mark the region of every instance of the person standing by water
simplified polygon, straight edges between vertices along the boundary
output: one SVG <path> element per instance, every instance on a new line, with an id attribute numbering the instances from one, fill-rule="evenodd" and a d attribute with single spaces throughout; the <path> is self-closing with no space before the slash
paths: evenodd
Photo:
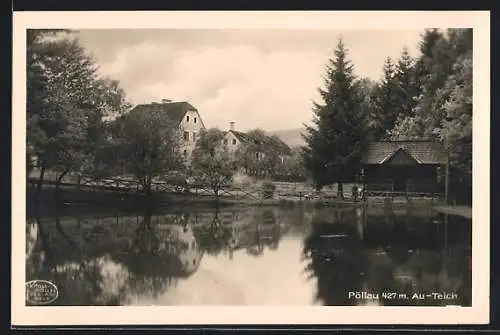
<path id="1" fill-rule="evenodd" d="M 352 190 L 352 197 L 354 202 L 357 202 L 358 198 L 358 187 L 357 185 L 353 185 Z"/>

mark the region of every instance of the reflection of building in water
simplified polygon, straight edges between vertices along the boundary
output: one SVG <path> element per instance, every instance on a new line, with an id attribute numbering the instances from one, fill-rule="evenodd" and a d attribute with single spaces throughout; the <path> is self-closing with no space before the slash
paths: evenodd
<path id="1" fill-rule="evenodd" d="M 235 251 L 244 249 L 251 254 L 258 255 L 262 253 L 265 247 L 271 249 L 275 249 L 278 247 L 281 235 L 286 228 L 280 224 L 280 220 L 274 211 L 268 210 L 263 211 L 259 210 L 243 211 L 224 211 L 212 214 L 212 219 L 204 224 L 194 225 L 194 229 L 196 238 L 201 245 L 203 250 L 207 251 L 210 255 L 226 254 L 231 260 Z"/>
<path id="2" fill-rule="evenodd" d="M 233 251 L 241 249 L 246 249 L 253 254 L 258 254 L 262 253 L 265 247 L 274 250 L 278 248 L 281 235 L 282 226 L 275 224 L 265 224 L 254 223 L 244 226 L 238 226 L 232 227 L 231 233 L 230 246 Z"/>
<path id="3" fill-rule="evenodd" d="M 98 305 L 121 304 L 135 296 L 144 295 L 149 296 L 159 294 L 179 279 L 187 277 L 196 271 L 202 258 L 202 253 L 189 225 L 161 223 L 155 217 L 150 220 L 142 221 L 130 220 L 122 223 L 122 227 L 117 227 L 120 232 L 119 237 L 113 226 L 101 224 L 80 224 L 78 229 L 66 229 L 71 241 L 55 230 L 52 223 L 47 219 L 48 224 L 43 226 L 44 237 L 40 236 L 43 231 L 32 224 L 28 224 L 27 231 L 28 246 L 26 266 L 27 270 L 27 280 L 42 279 L 53 281 L 60 288 L 60 298 L 54 303 L 65 305 Z"/>
<path id="4" fill-rule="evenodd" d="M 168 250 L 175 252 L 176 256 L 186 273 L 193 273 L 197 270 L 203 255 L 198 243 L 195 238 L 191 225 L 184 225 L 182 226 L 170 224 L 161 224 L 157 227 L 160 238 L 159 250 L 160 252 Z M 177 249 L 175 251 L 171 249 L 173 248 Z M 162 236 L 167 237 L 162 239 Z"/>

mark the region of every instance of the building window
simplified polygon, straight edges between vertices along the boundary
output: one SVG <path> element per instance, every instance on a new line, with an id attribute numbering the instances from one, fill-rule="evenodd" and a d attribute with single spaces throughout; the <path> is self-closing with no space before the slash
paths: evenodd
<path id="1" fill-rule="evenodd" d="M 226 144 L 228 144 L 228 140 L 226 139 L 224 139 L 224 144 L 228 145 Z"/>
<path id="2" fill-rule="evenodd" d="M 195 116 L 194 118 L 194 122 L 196 125 L 197 121 L 197 118 Z"/>
<path id="3" fill-rule="evenodd" d="M 232 142 L 233 145 L 236 145 L 236 139 L 233 139 Z"/>
<path id="4" fill-rule="evenodd" d="M 192 137 L 194 143 L 196 140 L 196 132 L 193 132 Z"/>
<path id="5" fill-rule="evenodd" d="M 189 115 L 186 116 L 186 121 L 189 122 Z"/>
<path id="6" fill-rule="evenodd" d="M 184 150 L 183 152 L 184 156 L 187 156 L 187 150 Z"/>
<path id="7" fill-rule="evenodd" d="M 185 141 L 188 141 L 189 139 L 189 132 L 185 131 L 184 133 L 184 137 L 183 135 Z"/>

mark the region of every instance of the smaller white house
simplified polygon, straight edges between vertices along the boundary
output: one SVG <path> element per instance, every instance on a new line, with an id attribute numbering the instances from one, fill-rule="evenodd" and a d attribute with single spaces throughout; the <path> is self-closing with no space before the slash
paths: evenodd
<path id="1" fill-rule="evenodd" d="M 247 141 L 249 141 L 249 138 L 245 133 L 238 131 L 235 130 L 235 122 L 230 122 L 230 126 L 229 130 L 225 132 L 224 139 L 224 143 L 227 147 L 230 152 L 234 153 L 241 144 Z"/>
<path id="2" fill-rule="evenodd" d="M 235 122 L 230 122 L 230 126 L 229 130 L 225 132 L 224 143 L 228 148 L 231 153 L 235 152 L 241 144 L 250 142 L 254 140 L 246 133 L 235 130 Z M 281 140 L 274 141 L 268 135 L 266 138 L 267 143 L 263 143 L 264 146 L 271 145 L 277 145 L 280 158 L 283 163 L 286 157 L 291 155 L 291 150 L 289 146 Z M 264 152 L 255 152 L 256 158 L 260 159 L 264 157 Z"/>

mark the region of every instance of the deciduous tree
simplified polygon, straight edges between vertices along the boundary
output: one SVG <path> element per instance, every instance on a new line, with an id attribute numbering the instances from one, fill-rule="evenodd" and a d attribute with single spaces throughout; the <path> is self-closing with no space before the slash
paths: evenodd
<path id="1" fill-rule="evenodd" d="M 193 151 L 191 164 L 195 180 L 203 185 L 208 185 L 213 191 L 216 197 L 219 197 L 221 188 L 231 183 L 233 175 L 235 171 L 235 165 L 233 157 L 224 143 L 224 133 L 220 130 L 216 128 L 212 128 L 201 132 L 196 143 L 195 149 Z"/>
<path id="2" fill-rule="evenodd" d="M 268 136 L 262 129 L 254 129 L 249 131 L 245 134 L 246 140 L 238 148 L 235 153 L 235 155 L 238 166 L 244 168 L 247 173 L 254 176 L 265 177 L 272 176 L 280 165 L 282 157 L 288 154 L 288 148 L 276 135 Z"/>
<path id="3" fill-rule="evenodd" d="M 95 63 L 76 38 L 72 37 L 68 31 L 52 30 L 28 30 L 27 35 L 27 139 L 29 151 L 28 164 L 32 164 L 33 156 L 37 156 L 40 173 L 38 188 L 42 185 L 45 171 L 49 169 L 58 172 L 57 185 L 68 172 L 77 172 L 90 167 L 95 160 L 96 152 L 102 142 L 102 126 L 104 117 L 123 112 L 126 106 L 125 95 L 117 83 L 101 76 Z"/>
<path id="4" fill-rule="evenodd" d="M 134 176 L 141 185 L 146 194 L 150 197 L 152 190 L 152 183 L 154 179 L 159 178 L 180 169 L 183 163 L 183 157 L 180 151 L 180 145 L 181 137 L 176 123 L 160 111 L 151 111 L 145 112 L 138 110 L 124 114 L 116 119 L 114 127 L 114 134 L 113 138 L 115 154 L 114 160 L 122 174 Z"/>

